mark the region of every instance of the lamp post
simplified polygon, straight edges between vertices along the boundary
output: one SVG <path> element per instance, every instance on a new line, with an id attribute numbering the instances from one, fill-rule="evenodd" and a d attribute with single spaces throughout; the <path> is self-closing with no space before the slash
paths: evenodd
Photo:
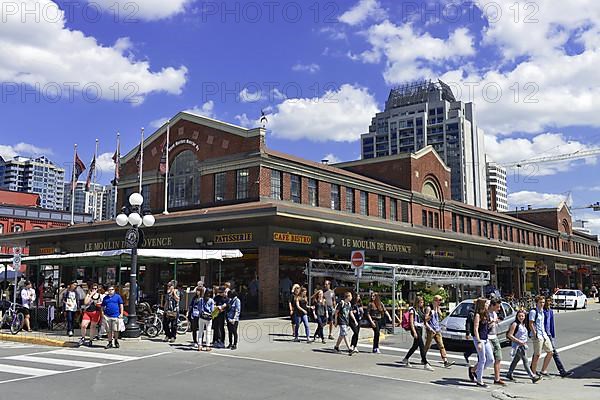
<path id="1" fill-rule="evenodd" d="M 131 225 L 126 234 L 126 246 L 131 249 L 130 291 L 129 296 L 129 303 L 128 307 L 129 311 L 128 320 L 125 332 L 121 335 L 126 338 L 138 338 L 141 334 L 140 328 L 137 322 L 136 308 L 137 296 L 137 249 L 139 245 L 141 233 L 140 226 L 145 226 L 150 227 L 154 225 L 155 219 L 153 215 L 149 213 L 142 216 L 140 213 L 143 202 L 143 196 L 139 193 L 132 193 L 129 198 L 130 207 L 123 207 L 123 212 L 116 217 L 116 224 L 121 227 Z"/>

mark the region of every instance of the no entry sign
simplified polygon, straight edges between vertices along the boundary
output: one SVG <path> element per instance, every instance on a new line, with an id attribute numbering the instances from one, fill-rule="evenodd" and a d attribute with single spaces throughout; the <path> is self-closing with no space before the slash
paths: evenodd
<path id="1" fill-rule="evenodd" d="M 352 267 L 357 268 L 362 268 L 364 267 L 365 257 L 365 251 L 363 250 L 353 250 L 351 253 L 351 263 Z"/>

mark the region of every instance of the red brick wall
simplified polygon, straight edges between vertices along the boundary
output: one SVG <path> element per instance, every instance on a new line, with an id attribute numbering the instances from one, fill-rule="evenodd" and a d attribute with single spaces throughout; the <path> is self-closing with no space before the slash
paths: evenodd
<path id="1" fill-rule="evenodd" d="M 304 204 L 308 204 L 309 200 L 308 199 L 308 178 L 304 177 L 301 177 L 301 203 Z"/>
<path id="2" fill-rule="evenodd" d="M 369 216 L 378 217 L 378 197 L 376 194 L 372 193 L 368 193 L 368 214 Z"/>
<path id="3" fill-rule="evenodd" d="M 329 208 L 331 207 L 331 184 L 327 182 L 318 181 L 318 207 Z"/>
<path id="4" fill-rule="evenodd" d="M 270 195 L 270 187 L 271 169 L 265 167 L 261 167 L 260 169 L 259 182 L 260 193 L 259 193 L 261 197 L 269 197 Z M 249 180 L 249 185 L 253 182 Z"/>
<path id="5" fill-rule="evenodd" d="M 290 201 L 291 199 L 291 175 L 288 173 L 283 173 L 282 184 L 283 196 L 283 200 Z"/>
<path id="6" fill-rule="evenodd" d="M 258 266 L 257 271 L 260 284 L 259 293 L 259 310 L 261 315 L 266 316 L 274 316 L 278 315 L 279 307 L 279 247 L 271 247 L 261 246 L 258 250 Z"/>

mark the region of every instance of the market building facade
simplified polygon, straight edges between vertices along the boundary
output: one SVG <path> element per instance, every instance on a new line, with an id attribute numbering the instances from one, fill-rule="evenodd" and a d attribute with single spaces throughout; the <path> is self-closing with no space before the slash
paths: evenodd
<path id="1" fill-rule="evenodd" d="M 484 270 L 490 271 L 493 284 L 505 294 L 520 295 L 558 287 L 578 287 L 585 290 L 600 271 L 599 245 L 596 237 L 573 231 L 570 211 L 565 204 L 556 209 L 528 210 L 517 213 L 497 213 L 451 200 L 450 170 L 430 146 L 412 154 L 395 155 L 332 165 L 309 161 L 269 149 L 266 145 L 264 128 L 247 129 L 182 111 L 169 121 L 169 163 L 167 176 L 161 173 L 161 160 L 166 141 L 166 124 L 144 141 L 142 188 L 144 204 L 157 218 L 153 228 L 144 228 L 143 248 L 164 249 L 240 249 L 243 257 L 224 260 L 178 261 L 151 260 L 141 266 L 141 290 L 150 301 L 159 301 L 162 288 L 168 280 L 175 279 L 185 287 L 192 287 L 201 279 L 208 285 L 220 285 L 228 280 L 243 294 L 247 310 L 273 316 L 285 308 L 284 300 L 292 282 L 304 282 L 306 264 L 310 258 L 348 260 L 352 250 L 365 250 L 366 261 Z M 124 248 L 125 230 L 110 220 L 62 228 L 12 234 L 0 237 L 0 246 L 17 243 L 28 246 L 31 255 L 53 251 L 64 254 L 107 251 Z M 128 281 L 127 266 L 82 261 L 64 266 L 65 279 L 91 279 L 102 282 Z M 137 148 L 123 157 L 118 194 L 119 203 L 138 190 Z M 162 214 L 166 196 L 168 214 Z M 165 183 L 168 178 L 168 189 L 165 197 Z"/>

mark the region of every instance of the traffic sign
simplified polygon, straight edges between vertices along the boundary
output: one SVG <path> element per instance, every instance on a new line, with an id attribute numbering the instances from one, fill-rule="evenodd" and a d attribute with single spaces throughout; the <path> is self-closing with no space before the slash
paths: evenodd
<path id="1" fill-rule="evenodd" d="M 21 247 L 14 247 L 13 250 L 13 269 L 16 271 L 20 268 L 21 264 Z"/>
<path id="2" fill-rule="evenodd" d="M 362 268 L 364 267 L 365 257 L 365 251 L 363 250 L 353 250 L 351 253 L 351 264 L 353 268 Z"/>

